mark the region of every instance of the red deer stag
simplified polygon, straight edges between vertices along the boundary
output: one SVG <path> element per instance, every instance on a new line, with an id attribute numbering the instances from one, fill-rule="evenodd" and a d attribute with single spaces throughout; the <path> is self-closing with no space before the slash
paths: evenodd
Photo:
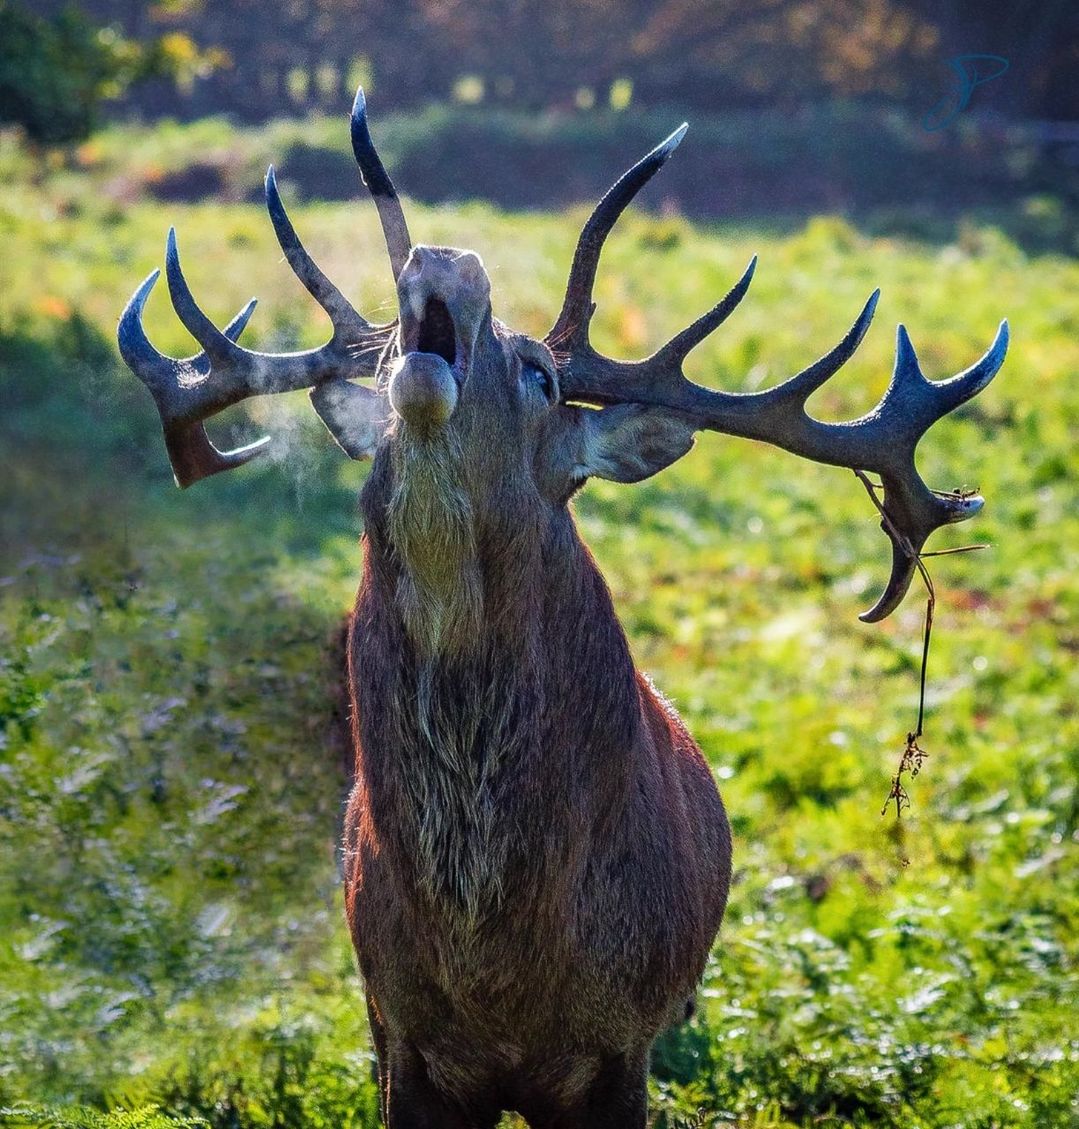
<path id="1" fill-rule="evenodd" d="M 494 1126 L 503 1110 L 518 1110 L 532 1126 L 628 1129 L 646 1124 L 646 1071 L 656 1033 L 685 1015 L 724 912 L 731 866 L 730 828 L 709 767 L 669 703 L 636 671 L 604 581 L 576 531 L 567 502 L 591 475 L 624 483 L 644 480 L 686 454 L 701 428 L 766 441 L 809 459 L 880 475 L 894 562 L 886 590 L 863 620 L 880 621 L 904 598 L 924 541 L 935 528 L 975 514 L 982 499 L 928 490 L 914 467 L 915 445 L 933 423 L 983 389 L 1005 359 L 1006 323 L 983 358 L 954 380 L 927 381 L 902 326 L 892 382 L 877 407 L 855 422 L 824 423 L 806 414 L 805 401 L 851 357 L 867 329 L 878 297 L 875 292 L 844 339 L 824 357 L 776 388 L 746 395 L 706 390 L 683 377 L 684 357 L 730 315 L 749 287 L 755 260 L 726 297 L 646 360 L 626 363 L 599 355 L 589 342 L 593 284 L 603 243 L 618 216 L 682 141 L 684 125 L 615 183 L 586 223 L 577 246 L 562 310 L 543 342 L 514 332 L 492 316 L 488 275 L 474 252 L 411 244 L 398 197 L 372 145 L 361 91 L 352 114 L 352 142 L 362 175 L 378 206 L 397 286 L 399 315 L 393 324 L 373 325 L 360 316 L 308 256 L 284 211 L 271 168 L 265 184 L 269 213 L 287 262 L 334 323 L 329 343 L 311 351 L 271 356 L 236 345 L 254 303 L 220 332 L 194 303 L 170 234 L 165 269 L 173 306 L 203 350 L 185 361 L 160 355 L 144 334 L 140 315 L 158 272 L 141 285 L 119 322 L 120 351 L 156 399 L 176 480 L 183 486 L 250 460 L 262 444 L 220 453 L 208 440 L 203 420 L 247 397 L 311 386 L 313 406 L 348 456 L 374 460 L 361 494 L 364 572 L 351 622 L 348 662 L 357 773 L 346 822 L 347 915 L 363 978 L 379 1065 L 384 1119 L 392 1128 Z"/>

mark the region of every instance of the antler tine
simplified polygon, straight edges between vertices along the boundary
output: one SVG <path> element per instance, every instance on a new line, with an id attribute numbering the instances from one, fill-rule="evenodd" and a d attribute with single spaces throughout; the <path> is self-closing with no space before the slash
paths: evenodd
<path id="1" fill-rule="evenodd" d="M 687 132 L 689 124 L 683 123 L 659 145 L 623 174 L 602 198 L 583 228 L 576 247 L 561 312 L 546 337 L 547 343 L 554 349 L 576 348 L 587 344 L 589 323 L 594 307 L 592 294 L 602 246 L 618 218 L 641 189 L 669 159 Z"/>
<path id="2" fill-rule="evenodd" d="M 690 352 L 726 321 L 748 291 L 758 262 L 757 256 L 753 255 L 742 276 L 720 302 L 685 329 L 676 334 L 654 357 L 654 363 L 661 364 L 665 367 L 676 365 L 680 367 Z"/>
<path id="3" fill-rule="evenodd" d="M 365 94 L 361 85 L 357 90 L 351 115 L 350 128 L 352 146 L 361 174 L 361 178 L 373 197 L 384 233 L 394 278 L 398 278 L 411 250 L 412 244 L 402 207 L 395 188 L 375 148 L 367 122 Z"/>
<path id="4" fill-rule="evenodd" d="M 291 269 L 310 294 L 329 316 L 333 325 L 335 338 L 360 340 L 371 332 L 373 326 L 356 311 L 339 290 L 318 267 L 299 239 L 285 209 L 278 189 L 274 167 L 270 164 L 265 179 L 266 206 L 280 246 Z"/>
<path id="5" fill-rule="evenodd" d="M 863 340 L 874 316 L 881 292 L 879 288 L 872 292 L 855 322 L 839 344 L 811 365 L 778 387 L 775 391 L 803 407 L 810 396 L 827 382 L 853 355 Z"/>
<path id="6" fill-rule="evenodd" d="M 210 359 L 204 350 L 186 359 L 174 359 L 161 354 L 148 339 L 142 324 L 142 314 L 147 298 L 160 276 L 160 270 L 154 270 L 135 292 L 121 316 L 118 329 L 118 342 L 122 358 L 147 386 L 153 395 L 161 416 L 166 447 L 178 486 L 185 487 L 200 479 L 243 464 L 258 456 L 269 441 L 268 437 L 239 448 L 222 452 L 211 443 L 200 420 L 185 418 L 190 408 L 185 402 L 210 372 Z M 237 341 L 256 307 L 256 300 L 252 299 L 229 323 L 223 332 L 228 340 Z"/>
<path id="7" fill-rule="evenodd" d="M 283 252 L 301 282 L 329 315 L 333 325 L 332 337 L 322 348 L 274 355 L 245 349 L 234 343 L 254 310 L 254 300 L 221 332 L 196 303 L 182 270 L 174 228 L 169 231 L 166 249 L 166 276 L 173 305 L 182 323 L 203 347 L 201 352 L 187 359 L 165 357 L 150 342 L 142 325 L 142 311 L 160 272 L 151 274 L 135 293 L 121 317 L 118 333 L 121 356 L 152 392 L 160 414 L 170 460 L 178 484 L 185 487 L 202 478 L 243 464 L 264 451 L 268 438 L 232 451 L 218 451 L 207 437 L 201 421 L 250 396 L 317 386 L 333 380 L 373 377 L 380 356 L 393 333 L 394 325 L 374 326 L 357 313 L 313 261 L 298 238 L 284 208 L 271 167 L 267 177 L 267 207 Z"/>
<path id="8" fill-rule="evenodd" d="M 211 361 L 228 361 L 241 354 L 241 350 L 236 346 L 218 329 L 197 304 L 183 273 L 180 263 L 175 228 L 169 227 L 166 244 L 166 280 L 173 306 L 181 322 L 202 347 L 204 352 Z"/>

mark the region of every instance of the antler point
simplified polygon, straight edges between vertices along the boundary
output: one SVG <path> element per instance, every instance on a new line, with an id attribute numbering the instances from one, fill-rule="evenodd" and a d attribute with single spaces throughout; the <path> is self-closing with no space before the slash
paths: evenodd
<path id="1" fill-rule="evenodd" d="M 908 332 L 904 324 L 898 323 L 896 331 L 896 344 L 895 371 L 897 375 L 902 372 L 906 374 L 910 373 L 922 376 L 916 352 Z"/>
<path id="2" fill-rule="evenodd" d="M 661 163 L 666 161 L 680 144 L 689 128 L 687 121 L 683 123 L 674 131 L 659 145 L 655 151 L 655 156 Z"/>

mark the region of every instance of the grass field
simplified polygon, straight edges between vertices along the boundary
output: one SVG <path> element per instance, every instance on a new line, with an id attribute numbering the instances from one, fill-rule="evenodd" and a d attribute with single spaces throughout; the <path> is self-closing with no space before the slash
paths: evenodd
<path id="1" fill-rule="evenodd" d="M 932 548 L 988 541 L 990 550 L 932 562 L 939 595 L 925 744 L 930 754 L 902 820 L 879 812 L 916 706 L 923 600 L 917 592 L 882 626 L 857 622 L 887 575 L 886 541 L 854 476 L 747 442 L 706 435 L 684 461 L 640 487 L 590 484 L 576 505 L 579 521 L 604 570 L 639 663 L 674 700 L 714 766 L 735 825 L 736 883 L 695 1022 L 665 1037 L 655 1053 L 653 1094 L 660 1125 L 990 1127 L 1078 1125 L 1079 759 L 1077 428 L 1079 421 L 1079 263 L 1061 256 L 1028 257 L 996 229 L 968 225 L 947 245 L 867 237 L 837 218 L 818 218 L 788 237 L 632 215 L 617 229 L 599 272 L 596 343 L 622 356 L 646 353 L 726 290 L 755 250 L 762 259 L 747 302 L 692 359 L 691 376 L 732 390 L 767 386 L 814 359 L 840 338 L 874 285 L 884 288 L 876 324 L 853 362 L 810 403 L 824 418 L 850 418 L 874 404 L 889 378 L 895 322 L 907 324 L 930 377 L 953 375 L 984 352 L 1002 315 L 1012 320 L 1013 348 L 998 381 L 926 439 L 919 464 L 933 486 L 977 485 L 989 501 L 975 525 L 942 531 Z M 336 855 L 345 785 L 334 641 L 359 576 L 355 495 L 365 470 L 339 456 L 301 395 L 255 402 L 210 426 L 216 438 L 275 434 L 275 457 L 181 493 L 173 487 L 149 398 L 119 364 L 112 339 L 116 317 L 134 286 L 161 260 L 165 230 L 174 221 L 194 292 L 221 323 L 254 292 L 262 299 L 249 338 L 265 349 L 317 343 L 327 328 L 282 261 L 266 216 L 253 204 L 152 204 L 122 180 L 36 165 L 9 141 L 0 144 L 0 428 L 4 488 L 0 566 L 0 1106 L 53 1104 L 55 1124 L 117 1124 L 70 1108 L 160 1109 L 225 1128 L 375 1126 L 370 1046 L 341 905 Z M 476 205 L 409 211 L 414 238 L 477 248 L 493 276 L 496 313 L 521 329 L 542 333 L 555 312 L 582 213 L 519 216 Z M 367 314 L 391 316 L 392 290 L 373 208 L 361 201 L 292 211 L 314 257 Z M 165 351 L 191 351 L 162 294 L 155 295 L 146 321 Z M 0 1118 L 13 1126 L 47 1121 L 25 1108 Z"/>

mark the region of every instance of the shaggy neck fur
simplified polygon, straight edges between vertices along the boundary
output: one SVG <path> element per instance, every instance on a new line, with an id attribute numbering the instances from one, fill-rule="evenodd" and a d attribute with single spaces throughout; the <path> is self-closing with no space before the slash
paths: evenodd
<path id="1" fill-rule="evenodd" d="M 462 480 L 462 453 L 455 433 L 443 432 L 428 440 L 416 437 L 404 427 L 392 445 L 393 489 L 386 508 L 388 536 L 403 565 L 397 584 L 396 601 L 407 630 L 419 653 L 429 660 L 439 654 L 459 651 L 476 639 L 482 615 L 482 595 L 471 500 Z"/>
<path id="2" fill-rule="evenodd" d="M 368 581 L 361 593 L 378 612 L 378 633 L 391 673 L 379 715 L 392 721 L 382 738 L 387 747 L 387 765 L 403 794 L 406 819 L 423 889 L 474 922 L 501 904 L 515 834 L 504 818 L 505 767 L 520 763 L 540 739 L 544 699 L 542 620 L 544 581 L 540 506 L 504 498 L 502 511 L 488 502 L 477 508 L 465 485 L 461 451 L 450 436 L 423 442 L 401 434 L 381 467 L 377 463 L 365 493 Z M 382 595 L 392 593 L 390 608 Z"/>

